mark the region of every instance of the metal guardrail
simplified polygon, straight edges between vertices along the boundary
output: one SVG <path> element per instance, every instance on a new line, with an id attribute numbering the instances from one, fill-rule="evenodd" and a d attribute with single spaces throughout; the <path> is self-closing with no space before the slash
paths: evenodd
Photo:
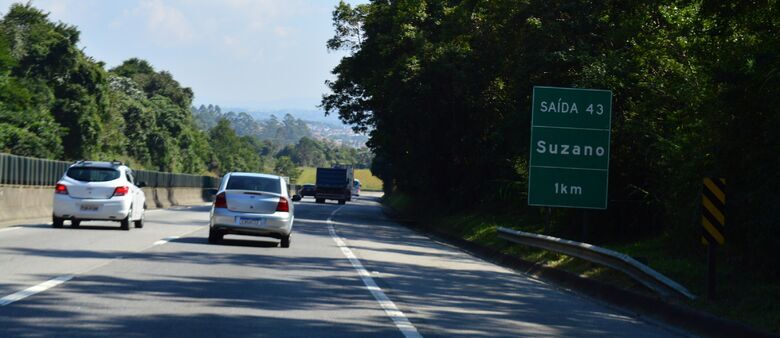
<path id="1" fill-rule="evenodd" d="M 52 186 L 57 182 L 72 163 L 68 162 L 28 157 L 0 153 L 0 185 Z M 134 170 L 136 180 L 145 182 L 150 187 L 188 187 L 213 188 L 217 186 L 220 178 L 208 176 L 185 174 L 178 174 L 145 170 Z"/>
<path id="2" fill-rule="evenodd" d="M 558 238 L 499 227 L 497 231 L 500 238 L 516 243 L 535 247 L 583 259 L 606 266 L 624 273 L 640 283 L 664 297 L 669 297 L 675 295 L 681 295 L 692 300 L 697 298 L 684 287 L 649 267 L 624 254 L 585 243 L 577 242 Z"/>
<path id="3" fill-rule="evenodd" d="M 9 185 L 42 185 L 49 186 L 54 185 L 71 163 L 66 162 L 4 154 L 0 154 L 0 184 Z"/>
<path id="4" fill-rule="evenodd" d="M 185 174 L 178 174 L 162 172 L 142 170 L 134 170 L 135 177 L 137 181 L 144 181 L 150 187 L 188 187 L 211 188 L 217 187 L 219 183 L 219 178 L 208 176 Z"/>

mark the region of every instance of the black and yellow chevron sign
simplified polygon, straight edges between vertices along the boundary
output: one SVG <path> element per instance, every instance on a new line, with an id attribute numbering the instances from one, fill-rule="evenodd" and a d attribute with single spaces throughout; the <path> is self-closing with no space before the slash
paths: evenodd
<path id="1" fill-rule="evenodd" d="M 725 242 L 725 235 L 724 231 L 725 223 L 725 208 L 726 196 L 725 192 L 726 184 L 726 180 L 722 178 L 712 178 L 708 177 L 703 179 L 702 208 L 702 224 L 703 230 L 702 242 L 706 245 L 718 243 L 722 246 Z"/>

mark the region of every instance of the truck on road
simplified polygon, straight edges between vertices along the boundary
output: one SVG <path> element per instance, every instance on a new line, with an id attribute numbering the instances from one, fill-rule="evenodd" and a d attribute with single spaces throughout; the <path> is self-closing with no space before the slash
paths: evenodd
<path id="1" fill-rule="evenodd" d="M 317 168 L 315 188 L 314 196 L 317 203 L 325 203 L 326 200 L 337 200 L 339 204 L 344 204 L 351 200 L 354 176 L 352 166 L 342 166 L 333 168 Z"/>

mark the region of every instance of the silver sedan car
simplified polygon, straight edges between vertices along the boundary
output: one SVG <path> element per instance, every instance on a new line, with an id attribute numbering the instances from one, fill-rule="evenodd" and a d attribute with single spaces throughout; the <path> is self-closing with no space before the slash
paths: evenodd
<path id="1" fill-rule="evenodd" d="M 294 207 L 289 195 L 285 180 L 279 176 L 255 173 L 232 172 L 225 175 L 222 180 L 210 213 L 209 243 L 216 243 L 222 240 L 224 235 L 231 234 L 270 237 L 280 239 L 280 246 L 286 248 L 290 247 L 290 238 L 294 216 Z"/>

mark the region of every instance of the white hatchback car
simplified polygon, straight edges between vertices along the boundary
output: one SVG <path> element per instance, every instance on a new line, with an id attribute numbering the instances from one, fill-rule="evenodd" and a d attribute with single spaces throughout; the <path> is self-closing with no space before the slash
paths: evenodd
<path id="1" fill-rule="evenodd" d="M 53 227 L 58 228 L 62 227 L 65 220 L 70 220 L 73 227 L 79 226 L 81 221 L 101 220 L 116 221 L 120 222 L 122 230 L 129 230 L 131 221 L 136 228 L 142 228 L 144 224 L 145 205 L 145 194 L 141 188 L 146 184 L 142 182 L 136 184 L 132 170 L 120 162 L 107 162 L 79 161 L 69 167 L 66 172 L 56 185 L 53 206 Z"/>
<path id="2" fill-rule="evenodd" d="M 281 176 L 255 173 L 245 173 L 235 172 L 226 174 L 222 180 L 210 213 L 209 243 L 216 243 L 223 239 L 224 235 L 233 234 L 269 237 L 280 239 L 280 246 L 286 248 L 290 246 L 290 238 L 294 216 L 294 207 L 290 198 L 286 182 Z"/>

